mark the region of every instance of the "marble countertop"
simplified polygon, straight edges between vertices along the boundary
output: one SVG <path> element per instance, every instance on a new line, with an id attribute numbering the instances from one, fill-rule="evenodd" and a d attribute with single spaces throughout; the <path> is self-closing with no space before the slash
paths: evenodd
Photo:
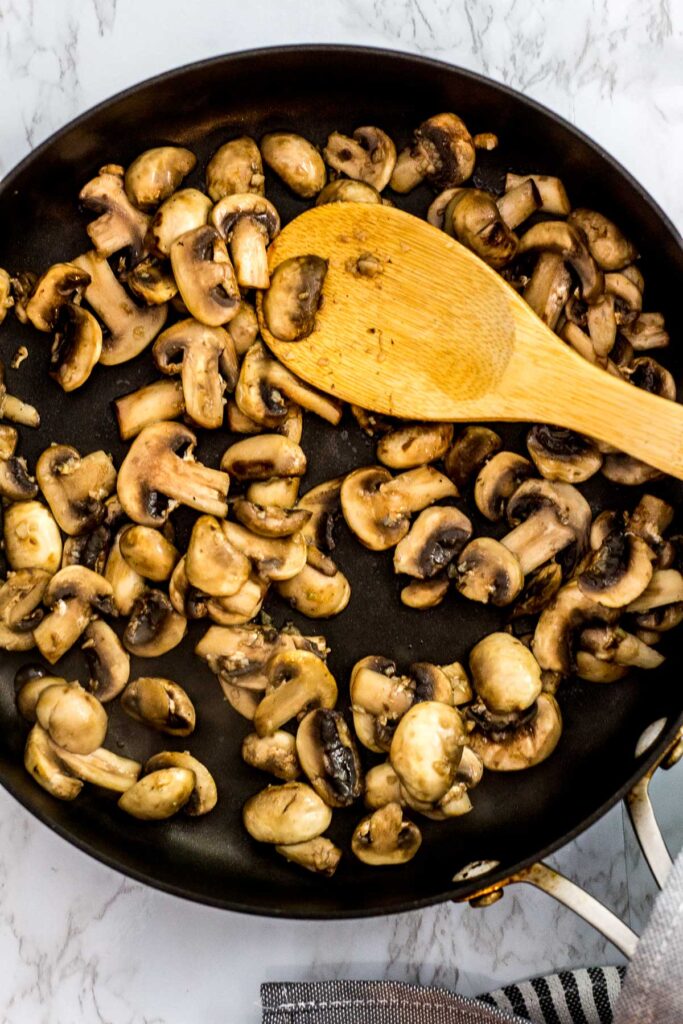
<path id="1" fill-rule="evenodd" d="M 534 974 L 571 966 L 623 962 L 618 952 L 569 911 L 528 887 L 509 891 L 500 903 L 484 912 L 451 905 L 389 918 L 325 923 L 273 921 L 231 914 L 191 904 L 143 887 L 91 860 L 45 829 L 0 789 L 0 1018 L 7 1024 L 161 1023 L 259 1021 L 258 986 L 265 979 L 384 978 L 447 986 L 468 995 Z M 88 0 L 4 0 L 0 5 L 0 173 L 4 174 L 35 145 L 75 115 L 122 88 L 168 68 L 225 51 L 279 43 L 346 42 L 409 50 L 478 70 L 529 94 L 572 120 L 624 163 L 683 228 L 680 170 L 683 149 L 683 8 L 666 0 L 575 0 L 570 4 L 521 0 L 348 0 L 299 0 L 295 5 L 266 0 L 250 6 L 230 0 Z M 551 861 L 610 905 L 637 931 L 646 919 L 654 892 L 623 811 L 619 806 Z M 683 770 L 681 766 L 654 781 L 654 799 L 672 853 L 683 847 L 683 821 L 677 808 Z"/>

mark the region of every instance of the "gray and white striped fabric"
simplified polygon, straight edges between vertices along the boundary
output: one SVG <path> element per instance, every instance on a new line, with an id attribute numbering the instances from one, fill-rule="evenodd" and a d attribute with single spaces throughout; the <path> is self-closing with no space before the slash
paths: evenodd
<path id="1" fill-rule="evenodd" d="M 511 985 L 480 997 L 481 1000 L 521 1019 L 531 1021 L 535 1024 L 612 1024 L 615 1004 L 620 993 L 625 972 L 625 968 L 609 967 L 592 967 L 533 979 L 523 983 Z"/>

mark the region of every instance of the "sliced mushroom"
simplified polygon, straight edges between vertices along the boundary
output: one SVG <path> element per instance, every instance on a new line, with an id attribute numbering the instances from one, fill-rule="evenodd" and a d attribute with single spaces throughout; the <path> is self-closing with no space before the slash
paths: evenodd
<path id="1" fill-rule="evenodd" d="M 112 588 L 114 606 L 120 615 L 129 615 L 135 603 L 147 589 L 144 579 L 125 561 L 120 549 L 120 540 L 123 531 L 119 531 L 114 540 L 108 555 L 104 576 Z"/>
<path id="2" fill-rule="evenodd" d="M 14 313 L 18 321 L 24 325 L 29 321 L 26 312 L 26 306 L 32 294 L 38 279 L 38 275 L 30 271 L 20 271 L 12 276 L 10 280 L 11 286 L 11 296 L 5 301 L 11 301 L 9 305 L 13 305 Z"/>
<path id="3" fill-rule="evenodd" d="M 113 404 L 121 440 L 129 440 L 139 434 L 144 427 L 163 421 L 177 419 L 184 411 L 183 387 L 181 381 L 165 380 L 158 380 L 129 394 L 114 400 Z"/>
<path id="4" fill-rule="evenodd" d="M 326 181 L 326 171 L 324 162 L 318 150 L 306 139 L 293 133 L 277 132 L 265 135 L 261 140 L 260 149 L 264 161 L 284 182 L 292 191 L 303 198 L 312 198 L 322 189 Z"/>
<path id="5" fill-rule="evenodd" d="M 578 588 L 590 599 L 611 608 L 621 608 L 632 603 L 647 587 L 653 576 L 654 553 L 643 539 L 627 530 L 617 527 L 609 532 L 598 549 L 591 554 L 589 560 L 577 578 Z"/>
<path id="6" fill-rule="evenodd" d="M 518 251 L 519 255 L 535 250 L 549 251 L 557 254 L 572 265 L 580 280 L 582 298 L 590 304 L 598 300 L 602 294 L 604 281 L 603 275 L 589 251 L 584 241 L 584 237 L 577 229 L 567 222 L 558 220 L 540 222 L 528 229 L 519 241 Z"/>
<path id="7" fill-rule="evenodd" d="M 422 838 L 418 827 L 403 817 L 403 812 L 399 803 L 391 802 L 362 819 L 354 831 L 351 844 L 352 850 L 356 857 L 364 863 L 374 866 L 394 865 L 407 863 L 415 856 L 421 844 Z"/>
<path id="8" fill-rule="evenodd" d="M 39 621 L 43 614 L 38 610 L 50 580 L 50 574 L 43 569 L 29 568 L 10 572 L 5 582 L 0 585 L 0 622 L 11 630 L 30 630 Z"/>
<path id="9" fill-rule="evenodd" d="M 5 269 L 0 268 L 0 325 L 4 320 L 8 311 L 14 304 L 14 298 L 11 293 L 12 291 L 12 284 L 10 276 Z"/>
<path id="10" fill-rule="evenodd" d="M 306 564 L 300 572 L 293 577 L 277 584 L 277 591 L 283 597 L 299 612 L 311 618 L 328 618 L 338 614 L 346 608 L 350 599 L 351 590 L 349 582 L 345 575 L 338 569 L 331 575 L 316 568 L 310 564 Z"/>
<path id="11" fill-rule="evenodd" d="M 488 709 L 494 713 L 507 714 L 524 711 L 534 704 L 542 690 L 541 669 L 532 652 L 516 638 L 507 633 L 496 632 L 490 634 L 473 647 L 470 653 L 469 663 L 475 690 Z"/>
<path id="12" fill-rule="evenodd" d="M 211 671 L 215 673 L 224 688 L 226 684 L 257 692 L 257 701 L 260 693 L 266 690 L 269 684 L 268 668 L 274 655 L 283 651 L 303 650 L 316 652 L 320 657 L 325 657 L 326 649 L 324 637 L 303 637 L 294 631 L 280 632 L 271 627 L 250 625 L 226 627 L 211 626 L 195 649 L 195 653 L 206 661 Z"/>
<path id="13" fill-rule="evenodd" d="M 301 773 L 301 768 L 297 754 L 295 737 L 289 733 L 277 729 L 273 734 L 261 737 L 254 733 L 248 734 L 243 740 L 241 750 L 243 760 L 250 766 L 267 772 L 284 781 L 291 781 L 299 777 Z"/>
<path id="14" fill-rule="evenodd" d="M 196 157 L 190 150 L 176 146 L 161 146 L 144 151 L 130 164 L 125 173 L 125 190 L 131 202 L 143 210 L 157 206 L 175 192 L 183 179 L 196 165 Z"/>
<path id="15" fill-rule="evenodd" d="M 237 357 L 242 357 L 255 342 L 258 334 L 258 321 L 254 308 L 248 303 L 242 300 L 234 317 L 228 322 L 227 329 L 232 339 Z"/>
<path id="16" fill-rule="evenodd" d="M 161 257 L 169 257 L 174 242 L 187 232 L 196 230 L 206 225 L 212 206 L 211 200 L 202 192 L 193 188 L 187 188 L 174 192 L 159 208 L 152 219 L 150 233 L 155 253 Z"/>
<path id="17" fill-rule="evenodd" d="M 526 577 L 525 585 L 512 611 L 512 618 L 537 614 L 544 609 L 558 591 L 562 583 L 562 569 L 556 561 L 550 561 L 532 572 Z"/>
<path id="18" fill-rule="evenodd" d="M 136 600 L 123 636 L 123 644 L 128 651 L 138 657 L 157 657 L 168 652 L 181 642 L 187 630 L 187 619 L 174 610 L 168 598 L 163 592 L 156 590 L 149 590 Z"/>
<path id="19" fill-rule="evenodd" d="M 187 232 L 176 239 L 171 246 L 170 255 L 173 271 L 180 294 L 188 310 L 195 319 L 208 326 L 217 327 L 226 323 L 239 311 L 240 295 L 235 273 L 225 243 L 216 228 L 211 225 L 205 225 Z"/>
<path id="20" fill-rule="evenodd" d="M 320 658 L 309 650 L 281 651 L 274 655 L 268 665 L 269 691 L 258 706 L 254 718 L 254 726 L 259 736 L 271 735 L 284 724 L 301 714 L 316 708 L 333 708 L 337 699 L 337 686 L 334 678 Z"/>
<path id="21" fill-rule="evenodd" d="M 452 785 L 455 773 L 461 757 L 465 734 L 461 715 L 455 708 L 437 701 L 424 701 L 414 705 L 400 719 L 391 742 L 390 761 L 405 790 L 416 799 L 430 803 L 440 799 Z"/>
<path id="22" fill-rule="evenodd" d="M 619 611 L 592 600 L 583 593 L 575 580 L 563 586 L 541 613 L 537 623 L 532 643 L 533 654 L 543 670 L 557 672 L 567 675 L 571 672 L 573 661 L 572 647 L 575 630 L 592 622 L 614 623 L 618 617 Z"/>
<path id="23" fill-rule="evenodd" d="M 106 713 L 100 702 L 76 682 L 55 681 L 52 685 L 42 690 L 35 705 L 35 715 L 38 723 L 58 746 L 77 754 L 89 754 L 101 746 L 107 731 L 108 721 Z"/>
<path id="24" fill-rule="evenodd" d="M 296 504 L 300 482 L 300 478 L 295 477 L 287 478 L 279 478 L 275 477 L 265 481 L 253 481 L 247 486 L 246 499 L 265 508 L 273 506 L 284 509 L 291 509 Z"/>
<path id="25" fill-rule="evenodd" d="M 423 580 L 414 580 L 402 589 L 400 594 L 401 602 L 408 607 L 418 610 L 425 610 L 439 605 L 444 599 L 448 591 L 449 583 L 447 578 L 438 576 L 431 579 Z"/>
<path id="26" fill-rule="evenodd" d="M 491 457 L 483 466 L 476 478 L 474 489 L 474 498 L 476 506 L 485 517 L 492 521 L 499 521 L 505 513 L 507 502 L 525 480 L 533 474 L 532 464 L 524 457 L 508 451 L 501 451 Z"/>
<path id="27" fill-rule="evenodd" d="M 508 502 L 507 510 L 508 520 L 514 528 L 500 542 L 517 557 L 525 575 L 551 559 L 570 545 L 574 545 L 574 555 L 580 555 L 587 546 L 591 520 L 590 507 L 579 491 L 570 484 L 549 482 L 545 480 L 527 480 L 519 486 Z"/>
<path id="28" fill-rule="evenodd" d="M 272 477 L 292 477 L 301 476 L 306 472 L 307 464 L 306 457 L 300 445 L 279 434 L 263 434 L 242 440 L 227 448 L 221 460 L 221 469 L 238 480 L 266 480 Z"/>
<path id="29" fill-rule="evenodd" d="M 211 213 L 211 220 L 229 246 L 238 284 L 243 288 L 268 288 L 270 281 L 266 246 L 278 235 L 280 228 L 280 219 L 276 208 L 263 196 L 250 193 L 237 193 L 225 197 L 218 202 Z"/>
<path id="30" fill-rule="evenodd" d="M 142 676 L 128 683 L 121 696 L 120 704 L 124 711 L 132 718 L 158 731 L 175 736 L 187 736 L 193 732 L 196 724 L 196 714 L 193 703 L 184 689 L 177 682 L 161 677 Z"/>
<path id="31" fill-rule="evenodd" d="M 190 318 L 177 323 L 162 333 L 154 343 L 153 356 L 157 366 L 163 374 L 181 373 L 184 408 L 193 422 L 208 429 L 215 429 L 221 426 L 223 419 L 224 393 L 226 385 L 219 370 L 226 360 L 231 364 L 235 358 L 230 337 L 221 327 L 210 327 Z"/>
<path id="32" fill-rule="evenodd" d="M 397 803 L 402 805 L 404 801 L 403 793 L 400 781 L 389 760 L 373 767 L 366 773 L 364 783 L 364 801 L 367 809 L 376 810 L 390 803 Z"/>
<path id="33" fill-rule="evenodd" d="M 180 557 L 178 550 L 159 530 L 143 526 L 134 526 L 123 529 L 119 539 L 120 551 L 129 566 L 142 577 L 161 583 L 169 579 Z"/>
<path id="34" fill-rule="evenodd" d="M 472 524 L 468 517 L 455 507 L 442 507 L 434 506 L 426 509 L 420 513 L 404 538 L 400 540 L 395 549 L 393 563 L 395 573 L 405 573 L 418 579 L 429 579 L 446 569 L 458 555 L 472 534 Z"/>
<path id="35" fill-rule="evenodd" d="M 28 734 L 24 754 L 24 766 L 28 772 L 40 786 L 53 796 L 63 800 L 74 800 L 83 788 L 83 782 L 71 774 L 57 755 L 46 731 L 40 725 L 35 725 Z"/>
<path id="36" fill-rule="evenodd" d="M 145 764 L 145 776 L 163 769 L 172 768 L 179 768 L 188 770 L 193 773 L 195 780 L 194 787 L 188 801 L 183 808 L 185 814 L 194 817 L 201 816 L 210 812 L 216 806 L 218 799 L 218 792 L 214 778 L 204 764 L 187 752 L 175 751 L 163 751 L 152 756 Z"/>
<path id="37" fill-rule="evenodd" d="M 472 478 L 493 455 L 501 449 L 502 441 L 498 434 L 488 428 L 476 426 L 467 426 L 459 434 L 444 457 L 444 466 L 447 474 L 460 490 L 464 489 Z"/>
<path id="38" fill-rule="evenodd" d="M 176 423 L 162 422 L 144 428 L 131 445 L 119 471 L 117 485 L 117 493 L 122 506 L 129 518 L 142 526 L 163 526 L 176 504 L 184 504 L 198 511 L 223 517 L 227 512 L 228 474 L 209 468 L 195 461 L 192 453 L 197 441 L 195 434 L 185 426 Z"/>
<path id="39" fill-rule="evenodd" d="M 671 567 L 662 563 L 670 558 L 671 546 L 664 538 L 664 533 L 672 523 L 674 512 L 673 507 L 667 502 L 653 495 L 645 494 L 640 499 L 629 520 L 629 527 L 630 531 L 642 538 L 657 555 L 657 562 L 658 568 L 666 568 Z"/>
<path id="40" fill-rule="evenodd" d="M 311 334 L 315 328 L 315 319 L 322 300 L 322 290 L 328 267 L 328 261 L 314 254 L 309 254 L 289 258 L 278 264 L 273 273 L 268 291 L 257 299 L 257 310 L 262 314 L 264 323 L 273 336 L 283 341 L 297 342 Z"/>
<path id="41" fill-rule="evenodd" d="M 625 667 L 635 667 L 648 670 L 658 668 L 665 660 L 664 656 L 632 634 L 617 626 L 603 626 L 584 629 L 579 638 L 579 643 L 583 651 L 587 651 L 602 661 Z"/>
<path id="42" fill-rule="evenodd" d="M 315 873 L 330 877 L 334 874 L 342 855 L 342 851 L 328 838 L 320 836 L 308 841 L 283 845 L 276 845 L 275 850 L 287 860 Z"/>
<path id="43" fill-rule="evenodd" d="M 330 182 L 321 190 L 316 199 L 316 206 L 339 202 L 347 202 L 364 203 L 374 205 L 382 203 L 382 197 L 374 186 L 357 180 L 340 178 Z"/>
<path id="44" fill-rule="evenodd" d="M 624 368 L 624 374 L 629 381 L 637 387 L 670 400 L 676 400 L 676 386 L 672 374 L 650 356 L 642 356 L 633 360 L 628 368 Z"/>
<path id="45" fill-rule="evenodd" d="M 185 572 L 191 585 L 206 594 L 216 597 L 228 597 L 238 592 L 250 575 L 251 568 L 249 560 L 231 541 L 223 530 L 220 522 L 212 516 L 201 516 L 194 524 L 185 560 Z"/>
<path id="46" fill-rule="evenodd" d="M 646 588 L 627 606 L 627 611 L 633 613 L 644 613 L 683 601 L 683 574 L 675 569 L 655 570 Z"/>
<path id="47" fill-rule="evenodd" d="M 575 654 L 575 669 L 577 678 L 593 683 L 608 684 L 621 680 L 627 675 L 629 670 L 626 666 L 617 665 L 601 659 L 591 652 L 579 649 Z"/>
<path id="48" fill-rule="evenodd" d="M 289 580 L 303 570 L 306 561 L 306 542 L 300 533 L 286 538 L 272 538 L 256 535 L 238 524 L 223 520 L 221 524 L 225 536 L 231 545 L 251 560 L 258 574 L 266 579 L 273 581 Z"/>
<path id="49" fill-rule="evenodd" d="M 474 538 L 460 553 L 455 564 L 451 569 L 451 574 L 455 579 L 457 589 L 466 598 L 486 604 L 490 603 L 497 607 L 509 605 L 518 597 L 524 587 L 524 574 L 518 557 L 497 540 L 487 537 Z"/>
<path id="50" fill-rule="evenodd" d="M 58 759 L 76 778 L 105 790 L 120 793 L 126 792 L 138 779 L 141 769 L 141 764 L 133 759 L 126 758 L 104 748 L 99 748 L 87 754 L 74 753 L 52 743 L 53 748 Z"/>
<path id="51" fill-rule="evenodd" d="M 161 305 L 170 301 L 178 295 L 178 289 L 169 262 L 153 255 L 146 257 L 138 263 L 126 274 L 125 279 L 127 285 L 137 298 L 149 305 Z"/>
<path id="52" fill-rule="evenodd" d="M 57 323 L 51 352 L 49 374 L 62 388 L 65 392 L 70 392 L 82 386 L 88 379 L 101 356 L 103 339 L 100 325 L 91 313 L 74 304 L 67 304 L 61 308 Z"/>
<path id="53" fill-rule="evenodd" d="M 242 585 L 236 593 L 227 597 L 217 598 L 210 598 L 205 601 L 205 610 L 212 621 L 219 625 L 239 625 L 249 622 L 259 613 L 269 588 L 269 583 L 253 573 Z M 186 603 L 189 616 L 195 618 L 200 617 L 197 611 L 197 603 L 190 594 Z"/>
<path id="54" fill-rule="evenodd" d="M 661 471 L 650 466 L 645 463 L 626 454 L 614 452 L 605 456 L 602 468 L 602 475 L 611 482 L 624 486 L 638 486 L 659 479 L 663 475 Z"/>
<path id="55" fill-rule="evenodd" d="M 495 201 L 503 220 L 509 229 L 513 230 L 521 224 L 542 205 L 542 201 L 539 190 L 532 179 L 528 179 L 509 189 Z"/>
<path id="56" fill-rule="evenodd" d="M 277 427 L 287 415 L 290 402 L 295 402 L 336 426 L 341 418 L 341 404 L 305 384 L 278 361 L 270 357 L 262 343 L 256 342 L 245 354 L 235 392 L 235 399 L 240 411 L 256 422 L 272 428 Z"/>
<path id="57" fill-rule="evenodd" d="M 25 459 L 18 456 L 11 455 L 7 457 L 0 457 L 0 497 L 7 499 L 12 502 L 34 499 L 38 492 L 38 486 L 34 478 L 29 474 Z"/>
<path id="58" fill-rule="evenodd" d="M 381 129 L 374 127 L 362 127 L 355 130 L 352 137 L 346 136 L 338 132 L 333 132 L 328 136 L 327 143 L 323 152 L 324 159 L 333 170 L 350 178 L 369 184 L 381 192 L 389 183 L 396 161 L 396 148 L 390 137 Z"/>
<path id="59" fill-rule="evenodd" d="M 82 566 L 74 565 L 60 570 L 52 577 L 44 595 L 44 604 L 51 610 L 34 629 L 35 642 L 41 654 L 50 664 L 54 664 L 74 645 L 96 613 L 116 614 L 113 602 L 112 586 L 101 576 Z"/>
<path id="60" fill-rule="evenodd" d="M 435 189 L 440 190 L 460 185 L 472 175 L 475 163 L 475 150 L 473 141 L 463 121 L 453 113 L 444 113 L 430 117 L 415 131 L 412 145 L 399 154 L 390 182 L 391 188 L 400 193 L 408 192 L 426 178 Z"/>
<path id="61" fill-rule="evenodd" d="M 580 434 L 564 429 L 539 424 L 532 427 L 527 436 L 527 449 L 539 473 L 547 480 L 564 482 L 573 484 L 585 481 L 598 472 L 602 464 L 603 457 L 594 442 Z"/>
<path id="62" fill-rule="evenodd" d="M 136 305 L 117 279 L 107 260 L 92 251 L 76 258 L 73 263 L 89 274 L 91 279 L 84 293 L 84 298 L 104 323 L 106 330 L 103 335 L 101 352 L 99 360 L 103 365 L 117 365 L 131 360 L 146 348 L 162 328 L 167 316 L 167 305 L 158 305 L 141 308 Z"/>
<path id="63" fill-rule="evenodd" d="M 251 797 L 245 804 L 243 810 L 243 823 L 248 833 L 257 841 L 283 845 L 305 842 L 321 835 L 330 824 L 332 817 L 332 810 L 315 792 L 311 787 L 303 783 L 292 781 L 279 785 L 272 785 Z"/>
<path id="64" fill-rule="evenodd" d="M 602 214 L 585 208 L 577 208 L 568 216 L 568 221 L 583 232 L 586 238 L 589 250 L 599 266 L 606 271 L 620 270 L 635 260 L 638 254 L 634 245 L 626 238 L 615 224 Z"/>
<path id="65" fill-rule="evenodd" d="M 41 454 L 36 465 L 37 480 L 55 518 L 64 532 L 70 535 L 78 535 L 93 529 L 103 520 L 106 512 L 104 501 L 114 490 L 116 482 L 116 472 L 110 456 L 101 451 L 92 452 L 82 458 L 75 448 L 65 445 L 52 445 Z"/>
<path id="66" fill-rule="evenodd" d="M 493 771 L 515 771 L 527 769 L 547 759 L 557 746 L 562 732 L 562 720 L 559 707 L 554 697 L 548 693 L 541 693 L 535 703 L 533 716 L 517 726 L 504 729 L 487 731 L 477 724 L 468 735 L 467 744 L 483 762 L 485 769 Z"/>
<path id="67" fill-rule="evenodd" d="M 216 203 L 226 196 L 238 193 L 264 194 L 264 177 L 260 150 L 254 140 L 245 135 L 231 140 L 221 146 L 211 157 L 206 170 L 206 185 L 210 198 Z"/>
<path id="68" fill-rule="evenodd" d="M 79 200 L 86 209 L 100 215 L 88 224 L 86 230 L 99 256 L 106 258 L 125 248 L 129 251 L 133 263 L 141 257 L 150 219 L 131 204 L 124 187 L 124 170 L 117 165 L 106 165 L 100 169 L 99 174 L 85 185 L 79 193 Z"/>
<path id="69" fill-rule="evenodd" d="M 42 569 L 52 574 L 59 569 L 62 557 L 62 541 L 59 529 L 49 509 L 41 501 L 15 501 L 4 510 L 3 525 L 4 550 L 10 565 L 14 570 L 29 569 Z"/>
<path id="70" fill-rule="evenodd" d="M 64 306 L 79 303 L 86 287 L 90 282 L 90 275 L 76 264 L 68 263 L 58 263 L 51 266 L 38 280 L 26 306 L 26 316 L 36 329 L 45 332 L 51 332 L 56 328 L 59 316 Z"/>
<path id="71" fill-rule="evenodd" d="M 40 424 L 40 415 L 34 407 L 7 392 L 5 381 L 5 364 L 0 360 L 0 420 L 5 419 L 18 424 L 37 428 Z"/>
<path id="72" fill-rule="evenodd" d="M 101 620 L 97 619 L 90 622 L 83 635 L 84 639 L 82 646 L 88 668 L 89 676 L 88 689 L 103 703 L 110 701 L 120 694 L 128 682 L 130 671 L 130 657 L 123 647 L 117 635 L 108 624 Z"/>
<path id="73" fill-rule="evenodd" d="M 670 337 L 665 328 L 665 320 L 661 313 L 646 313 L 640 313 L 632 323 L 623 325 L 620 328 L 622 335 L 632 346 L 637 351 L 644 351 L 668 346 Z"/>
<path id="74" fill-rule="evenodd" d="M 553 252 L 541 252 L 530 278 L 523 291 L 524 299 L 551 330 L 556 330 L 560 316 L 569 296 L 572 284 L 572 279 L 561 255 Z"/>
<path id="75" fill-rule="evenodd" d="M 545 213 L 566 216 L 571 212 L 571 206 L 566 191 L 562 182 L 559 178 L 540 174 L 530 174 L 520 175 L 512 173 L 507 173 L 505 183 L 506 192 L 530 180 L 535 184 L 541 199 L 540 210 Z"/>
<path id="76" fill-rule="evenodd" d="M 453 233 L 456 238 L 492 267 L 499 269 L 508 264 L 515 256 L 518 246 L 518 238 L 505 222 L 493 197 L 487 193 L 477 189 L 463 189 L 451 201 L 445 215 L 445 224 L 446 230 Z"/>
<path id="77" fill-rule="evenodd" d="M 316 793 L 331 807 L 348 807 L 360 796 L 363 784 L 362 771 L 359 755 L 351 733 L 341 713 L 333 710 L 319 708 L 308 713 L 299 724 L 296 737 L 296 749 L 300 765 Z"/>
<path id="78" fill-rule="evenodd" d="M 283 509 L 276 506 L 262 506 L 243 498 L 237 498 L 232 507 L 235 516 L 240 523 L 252 532 L 267 537 L 287 537 L 303 529 L 311 518 L 312 513 L 304 509 Z"/>
<path id="79" fill-rule="evenodd" d="M 0 459 L 5 460 L 9 459 L 14 455 L 17 448 L 19 437 L 18 430 L 6 424 L 0 424 Z"/>
<path id="80" fill-rule="evenodd" d="M 169 767 L 156 770 L 142 777 L 121 796 L 118 802 L 118 806 L 133 817 L 143 820 L 162 820 L 170 817 L 185 807 L 193 795 L 196 784 L 196 778 L 193 771 L 182 767 Z"/>
<path id="81" fill-rule="evenodd" d="M 385 434 L 378 443 L 376 452 L 378 461 L 392 469 L 408 469 L 432 462 L 443 457 L 448 450 L 453 436 L 453 425 L 448 423 L 424 424 L 415 423 L 400 427 Z"/>

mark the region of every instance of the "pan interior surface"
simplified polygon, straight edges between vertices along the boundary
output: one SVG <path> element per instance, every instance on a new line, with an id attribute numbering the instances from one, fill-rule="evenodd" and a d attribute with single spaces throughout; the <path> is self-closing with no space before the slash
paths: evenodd
<path id="1" fill-rule="evenodd" d="M 634 758 L 635 743 L 645 727 L 661 717 L 668 725 L 652 755 L 670 737 L 681 714 L 680 659 L 675 637 L 663 648 L 668 660 L 660 670 L 610 686 L 565 682 L 558 693 L 566 727 L 559 748 L 547 762 L 530 771 L 507 775 L 489 773 L 473 795 L 474 810 L 463 818 L 440 824 L 419 820 L 425 843 L 409 865 L 379 871 L 356 862 L 349 851 L 350 830 L 363 814 L 361 806 L 335 813 L 330 834 L 346 851 L 335 877 L 324 881 L 288 864 L 268 847 L 256 845 L 242 829 L 240 811 L 245 799 L 270 781 L 240 761 L 240 744 L 250 725 L 226 705 L 216 679 L 191 651 L 207 625 L 199 621 L 181 647 L 155 662 L 153 672 L 181 681 L 198 707 L 198 727 L 189 741 L 153 736 L 113 707 L 107 745 L 140 759 L 159 749 L 190 749 L 214 773 L 220 793 L 218 808 L 205 818 L 144 825 L 119 812 L 112 801 L 86 789 L 75 803 L 60 804 L 37 787 L 21 767 L 26 728 L 14 708 L 13 674 L 34 656 L 1 654 L 0 666 L 0 780 L 27 808 L 72 842 L 116 868 L 179 895 L 233 909 L 270 914 L 319 917 L 393 912 L 468 893 L 476 883 L 452 883 L 453 874 L 475 859 L 499 861 L 500 875 L 569 839 L 611 805 L 646 764 Z M 473 132 L 496 132 L 501 142 L 497 150 L 479 153 L 474 185 L 500 190 L 507 170 L 556 174 L 564 180 L 574 206 L 588 206 L 612 217 L 637 244 L 647 285 L 646 308 L 663 311 L 673 340 L 682 335 L 681 305 L 673 300 L 683 274 L 683 255 L 675 231 L 640 188 L 595 146 L 547 112 L 493 83 L 437 63 L 378 51 L 315 47 L 236 55 L 181 69 L 129 91 L 90 112 L 44 145 L 7 179 L 0 193 L 0 267 L 38 271 L 90 248 L 77 202 L 78 190 L 106 162 L 128 164 L 141 150 L 167 143 L 185 144 L 198 155 L 198 165 L 184 184 L 200 185 L 208 158 L 228 138 L 277 130 L 297 131 L 321 146 L 330 131 L 377 123 L 403 147 L 415 126 L 432 113 L 453 109 Z M 466 660 L 471 645 L 504 622 L 500 612 L 449 595 L 443 605 L 424 614 L 402 606 L 390 552 L 379 554 L 363 549 L 339 521 L 335 558 L 352 583 L 348 610 L 329 621 L 311 622 L 274 596 L 266 606 L 278 626 L 291 619 L 306 634 L 324 634 L 331 649 L 329 663 L 344 695 L 352 664 L 367 654 L 384 654 L 399 662 Z M 8 317 L 0 332 L 0 357 L 8 365 L 18 345 L 27 344 L 30 358 L 7 376 L 9 391 L 36 404 L 44 419 L 38 432 L 21 429 L 21 451 L 31 466 L 51 440 L 74 445 L 82 452 L 104 447 L 119 465 L 125 450 L 118 438 L 110 405 L 112 399 L 158 377 L 148 351 L 121 367 L 97 367 L 86 385 L 67 397 L 47 375 L 49 340 Z M 374 460 L 374 447 L 347 412 L 339 429 L 307 415 L 302 443 L 310 464 L 302 489 Z M 595 477 L 580 489 L 595 507 L 633 507 L 642 489 L 617 488 Z M 268 173 L 266 191 L 286 222 L 307 207 Z M 233 436 L 223 431 L 202 435 L 197 456 L 214 467 Z M 422 186 L 397 201 L 402 208 L 423 217 L 434 194 Z M 65 677 L 86 679 L 84 660 L 76 647 L 58 668 Z M 647 488 L 679 506 L 682 484 L 666 479 Z M 525 425 L 501 426 L 505 446 L 524 451 Z M 661 359 L 679 380 L 682 354 L 674 348 Z M 132 676 L 150 673 L 150 662 L 133 659 Z M 184 539 L 188 521 L 179 516 L 179 537 Z M 474 516 L 475 535 L 485 530 Z"/>

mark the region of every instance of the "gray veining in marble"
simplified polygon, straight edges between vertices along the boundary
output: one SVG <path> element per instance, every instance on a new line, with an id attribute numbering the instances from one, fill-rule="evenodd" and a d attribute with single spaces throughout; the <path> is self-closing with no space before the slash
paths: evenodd
<path id="1" fill-rule="evenodd" d="M 648 188 L 678 225 L 683 225 L 683 194 L 679 185 L 683 151 L 683 5 L 680 0 L 494 0 L 302 0 L 286 4 L 263 0 L 251 6 L 229 0 L 0 0 L 0 174 L 65 121 L 116 91 L 164 69 L 225 51 L 279 43 L 348 42 L 410 50 L 481 71 L 530 95 L 569 118 L 615 155 Z M 536 891 L 518 886 L 486 912 L 447 904 L 424 912 L 357 922 L 317 923 L 266 921 L 195 906 L 138 885 L 82 855 L 35 821 L 0 789 L 0 1019 L 7 1024 L 143 1024 L 258 1020 L 258 985 L 263 979 L 347 977 L 387 978 L 453 987 L 468 995 L 535 973 L 568 966 L 622 961 L 615 950 L 571 913 Z M 635 928 L 643 927 L 654 891 L 620 807 L 552 859 L 554 864 L 609 904 Z M 672 852 L 683 845 L 680 796 L 683 766 L 655 780 L 655 799 Z"/>

